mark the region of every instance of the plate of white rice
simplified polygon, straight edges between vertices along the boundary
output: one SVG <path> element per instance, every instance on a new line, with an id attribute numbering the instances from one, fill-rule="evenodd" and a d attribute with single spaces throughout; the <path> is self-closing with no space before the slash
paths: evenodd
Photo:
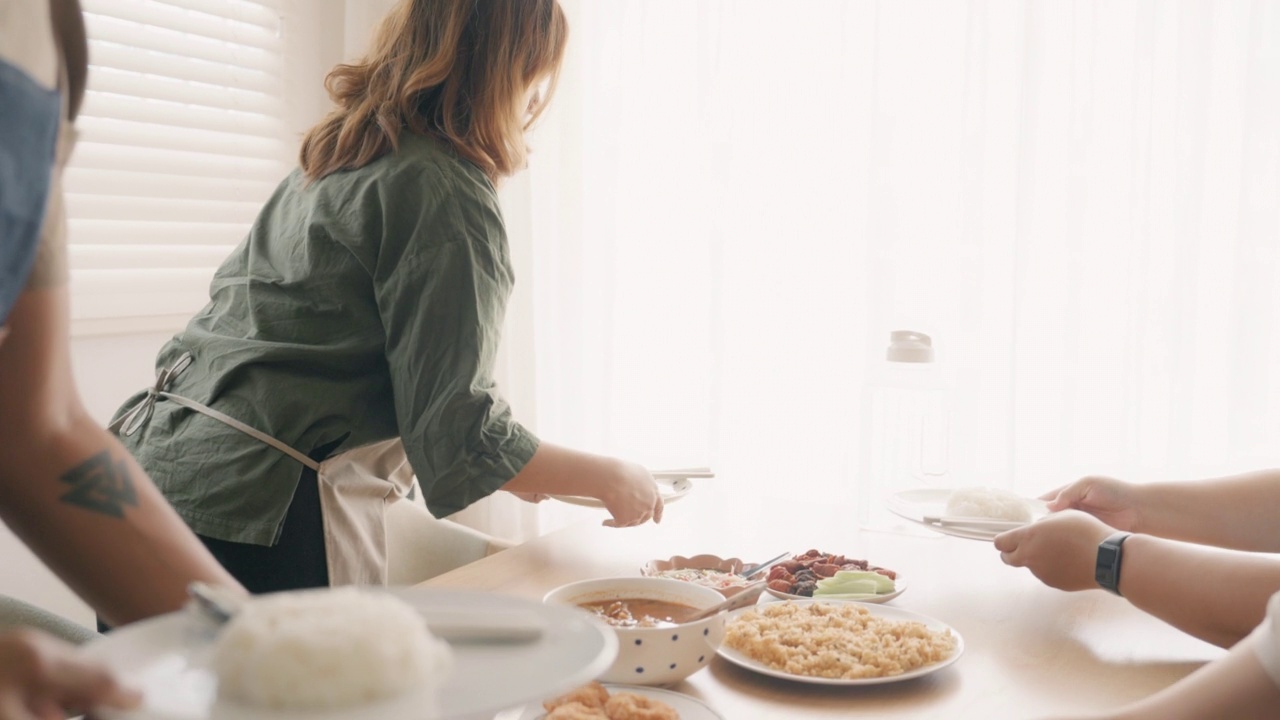
<path id="1" fill-rule="evenodd" d="M 103 720 L 349 720 L 444 720 L 485 716 L 582 685 L 608 668 L 617 652 L 616 634 L 574 608 L 494 594 L 429 588 L 341 589 L 258 596 L 225 626 L 218 630 L 192 612 L 178 612 L 122 627 L 87 645 L 84 652 L 110 666 L 145 695 L 138 710 L 98 712 Z M 460 612 L 535 615 L 546 623 L 541 637 L 530 642 L 449 644 L 431 635 L 422 617 Z"/>
<path id="2" fill-rule="evenodd" d="M 1002 488 L 966 487 L 957 489 L 925 488 L 901 491 L 887 497 L 886 506 L 893 513 L 943 534 L 969 539 L 990 541 L 1005 528 L 956 525 L 942 525 L 924 522 L 925 517 L 957 516 L 1020 523 L 1030 523 L 1048 514 L 1047 505 L 1040 499 L 1022 497 Z"/>

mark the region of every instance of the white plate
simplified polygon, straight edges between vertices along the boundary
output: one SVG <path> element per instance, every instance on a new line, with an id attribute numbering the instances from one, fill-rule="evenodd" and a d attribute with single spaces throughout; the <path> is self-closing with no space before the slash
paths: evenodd
<path id="1" fill-rule="evenodd" d="M 654 478 L 665 505 L 678 501 L 693 489 L 693 483 L 691 479 L 682 477 L 678 478 Z M 595 508 L 605 508 L 604 504 L 596 498 L 564 495 L 550 495 L 550 497 L 570 504 Z"/>
<path id="2" fill-rule="evenodd" d="M 774 677 L 812 684 L 850 686 L 884 684 L 908 680 L 933 673 L 954 663 L 963 654 L 964 644 L 962 637 L 951 627 L 933 618 L 890 606 L 872 605 L 864 608 L 874 616 L 891 620 L 920 622 L 930 629 L 937 631 L 949 631 L 957 641 L 952 654 L 944 660 L 899 675 L 883 677 L 852 679 L 838 679 L 817 677 L 794 674 L 774 669 L 724 645 L 719 648 L 718 654 L 726 660 L 743 668 Z M 732 623 L 736 617 L 752 609 L 746 608 L 729 614 L 727 622 Z M 819 602 L 839 602 L 809 599 L 793 601 L 799 604 L 811 604 Z"/>
<path id="3" fill-rule="evenodd" d="M 1006 530 L 952 525 L 944 526 L 923 522 L 925 516 L 943 516 L 952 491 L 948 489 L 938 488 L 927 488 L 902 491 L 890 495 L 886 500 L 887 508 L 897 515 L 940 533 L 962 538 L 984 541 L 990 541 Z M 1034 521 L 1048 514 L 1048 508 L 1042 500 L 1031 498 L 1023 498 L 1030 504 Z"/>
<path id="4" fill-rule="evenodd" d="M 701 701 L 693 697 L 672 691 L 653 687 L 612 684 L 603 684 L 611 693 L 620 692 L 629 692 L 664 702 L 677 711 L 681 720 L 726 720 L 723 716 Z M 518 716 L 516 720 L 540 720 L 546 716 L 540 702 L 525 709 L 524 713 Z"/>
<path id="5" fill-rule="evenodd" d="M 820 599 L 834 601 L 852 601 L 866 603 L 883 603 L 899 596 L 907 589 L 907 584 L 899 573 L 894 582 L 895 586 L 892 592 L 880 594 L 867 594 L 849 595 L 834 597 L 810 597 L 780 592 L 766 587 L 766 592 L 776 598 L 783 600 L 809 600 Z"/>
<path id="6" fill-rule="evenodd" d="M 425 609 L 517 611 L 535 613 L 547 622 L 548 631 L 536 642 L 520 644 L 460 644 L 454 646 L 454 669 L 437 695 L 441 720 L 485 715 L 571 690 L 592 680 L 609 667 L 617 653 L 616 633 L 578 609 L 502 595 L 417 587 L 390 590 L 416 607 Z M 188 613 L 178 612 L 119 628 L 86 646 L 86 652 L 119 672 L 127 680 L 144 690 L 144 706 L 131 712 L 102 711 L 97 714 L 106 720 L 350 720 L 400 720 L 421 716 L 432 700 L 430 692 L 417 693 L 369 706 L 322 712 L 284 712 L 253 709 L 216 699 L 216 680 L 208 665 L 211 636 Z"/>

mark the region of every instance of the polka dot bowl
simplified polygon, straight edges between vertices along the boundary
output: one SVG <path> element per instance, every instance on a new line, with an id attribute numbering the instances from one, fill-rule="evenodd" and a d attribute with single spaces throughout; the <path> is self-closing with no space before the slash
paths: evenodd
<path id="1" fill-rule="evenodd" d="M 598 679 L 604 682 L 650 685 L 666 685 L 680 681 L 707 665 L 715 655 L 725 636 L 725 612 L 702 620 L 666 627 L 612 627 L 619 640 L 619 651 L 614 663 Z M 552 590 L 544 598 L 544 602 L 579 605 L 626 599 L 656 600 L 676 603 L 700 609 L 709 607 L 724 600 L 724 596 L 713 589 L 673 579 L 642 577 L 617 577 L 575 582 Z"/>

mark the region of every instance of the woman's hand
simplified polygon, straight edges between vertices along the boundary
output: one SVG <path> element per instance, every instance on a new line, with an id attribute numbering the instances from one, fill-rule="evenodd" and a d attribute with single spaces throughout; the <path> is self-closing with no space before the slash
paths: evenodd
<path id="1" fill-rule="evenodd" d="M 602 522 L 607 527 L 628 527 L 642 524 L 649 521 L 660 522 L 663 511 L 663 502 L 656 483 L 648 470 L 636 463 L 561 447 L 548 442 L 541 442 L 533 456 L 520 471 L 502 488 L 530 502 L 549 494 L 589 497 L 600 500 L 613 517 Z"/>
<path id="2" fill-rule="evenodd" d="M 1002 533 L 994 539 L 995 546 L 1006 564 L 1017 567 L 1026 567 L 1045 584 L 1066 591 L 1076 591 L 1098 587 L 1095 578 L 1096 557 L 1098 545 L 1116 530 L 1091 515 L 1073 510 L 1066 510 L 1020 528 Z"/>
<path id="3" fill-rule="evenodd" d="M 1139 486 L 1113 478 L 1101 476 L 1089 476 L 1040 496 L 1047 502 L 1049 511 L 1055 512 L 1070 509 L 1080 510 L 1093 516 L 1115 529 L 1136 532 L 1140 531 L 1143 510 Z"/>
<path id="4" fill-rule="evenodd" d="M 14 631 L 0 634 L 0 720 L 63 720 L 67 711 L 73 714 L 101 706 L 123 709 L 135 708 L 141 701 L 140 694 L 121 685 L 107 669 L 80 657 L 74 647 L 52 637 L 32 631 Z"/>
<path id="5" fill-rule="evenodd" d="M 603 521 L 603 525 L 609 527 L 629 527 L 643 524 L 651 519 L 656 523 L 661 521 L 664 504 L 657 486 L 649 471 L 639 464 L 622 461 L 617 461 L 612 477 L 606 478 L 599 498 L 612 515 L 611 519 Z"/>

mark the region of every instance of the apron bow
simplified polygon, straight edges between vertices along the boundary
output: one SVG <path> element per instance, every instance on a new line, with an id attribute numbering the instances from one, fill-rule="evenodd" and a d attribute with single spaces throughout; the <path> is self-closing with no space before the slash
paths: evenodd
<path id="1" fill-rule="evenodd" d="M 173 365 L 158 372 L 155 384 L 146 390 L 146 395 L 120 418 L 109 426 L 109 430 L 124 436 L 132 436 L 149 421 L 153 413 L 155 404 L 160 397 L 165 396 L 174 379 L 186 369 L 193 361 L 191 354 L 187 352 Z"/>

